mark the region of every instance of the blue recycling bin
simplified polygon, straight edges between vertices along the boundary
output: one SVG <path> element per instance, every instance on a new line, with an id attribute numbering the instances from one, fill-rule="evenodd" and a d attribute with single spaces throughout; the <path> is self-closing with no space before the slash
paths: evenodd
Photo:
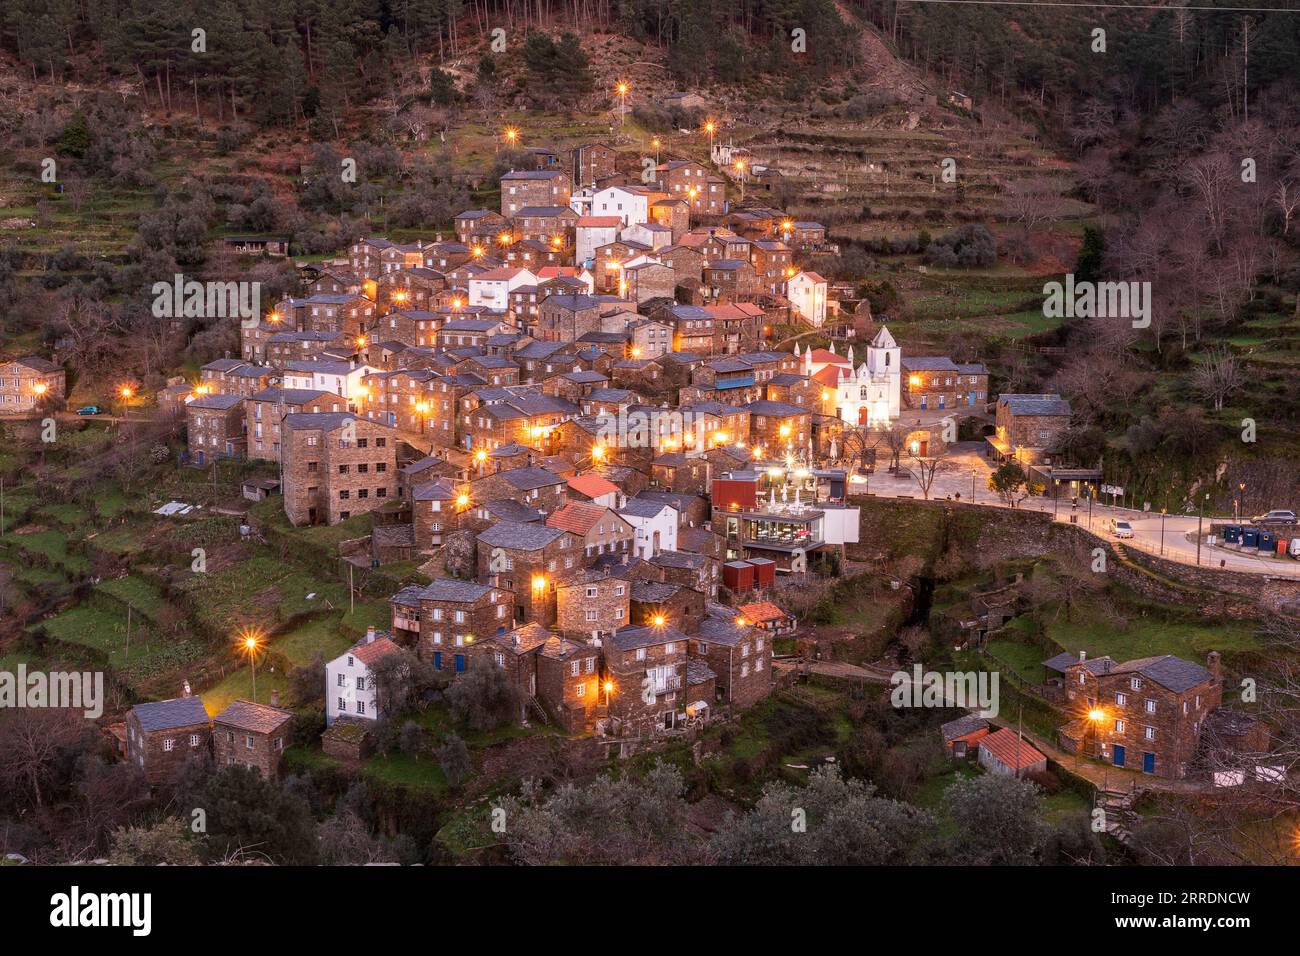
<path id="1" fill-rule="evenodd" d="M 1260 530 L 1258 537 L 1258 542 L 1257 546 L 1259 551 L 1274 552 L 1276 548 L 1277 535 L 1272 531 Z"/>
<path id="2" fill-rule="evenodd" d="M 1225 543 L 1239 544 L 1242 536 L 1242 528 L 1238 525 L 1229 525 L 1225 527 L 1224 538 Z"/>
<path id="3" fill-rule="evenodd" d="M 1259 530 L 1252 527 L 1245 527 L 1242 532 L 1242 545 L 1247 548 L 1257 548 L 1258 544 Z"/>

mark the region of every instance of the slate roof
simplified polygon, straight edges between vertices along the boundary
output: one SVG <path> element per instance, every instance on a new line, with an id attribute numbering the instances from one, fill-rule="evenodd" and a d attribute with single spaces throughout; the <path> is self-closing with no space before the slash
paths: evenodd
<path id="1" fill-rule="evenodd" d="M 662 627 L 645 626 L 625 628 L 616 631 L 610 640 L 615 647 L 624 651 L 671 642 L 688 640 L 686 635 L 671 625 L 667 624 Z"/>
<path id="2" fill-rule="evenodd" d="M 792 404 L 765 400 L 758 400 L 747 404 L 742 407 L 753 414 L 775 417 L 784 417 L 809 414 L 809 409 Z"/>
<path id="3" fill-rule="evenodd" d="M 989 724 L 986 719 L 974 714 L 969 714 L 944 724 L 940 728 L 944 742 L 955 740 L 980 730 L 989 728 Z"/>
<path id="4" fill-rule="evenodd" d="M 1041 666 L 1064 674 L 1067 668 L 1080 663 L 1077 655 L 1069 652 L 1063 652 L 1043 662 Z M 1108 656 L 1104 656 L 1086 660 L 1083 665 L 1088 671 L 1095 675 L 1109 672 L 1114 666 L 1114 660 Z"/>
<path id="5" fill-rule="evenodd" d="M 487 502 L 483 506 L 496 521 L 514 522 L 526 524 L 544 521 L 544 513 L 509 499 L 500 499 Z"/>
<path id="6" fill-rule="evenodd" d="M 513 487 L 519 490 L 524 491 L 564 484 L 566 480 L 545 469 L 534 466 L 519 467 L 498 472 L 496 476 L 504 480 Z"/>
<path id="7" fill-rule="evenodd" d="M 903 357 L 900 362 L 905 369 L 916 371 L 948 371 L 955 372 L 959 370 L 956 365 L 949 357 L 925 356 L 916 356 L 914 357 Z"/>
<path id="8" fill-rule="evenodd" d="M 692 658 L 687 661 L 686 674 L 687 685 L 698 685 L 716 679 L 716 674 L 702 659 Z"/>
<path id="9" fill-rule="evenodd" d="M 208 723 L 209 718 L 201 700 L 197 695 L 156 702 L 137 704 L 132 709 L 144 731 L 149 732 L 179 728 Z"/>
<path id="10" fill-rule="evenodd" d="M 649 501 L 642 499 L 629 499 L 623 508 L 617 510 L 620 515 L 629 515 L 642 518 L 653 518 L 659 515 L 664 508 L 672 506 L 663 502 Z"/>
<path id="11" fill-rule="evenodd" d="M 1209 682 L 1213 679 L 1209 671 L 1200 664 L 1169 655 L 1163 655 L 1134 660 L 1121 663 L 1112 668 L 1110 673 L 1137 673 L 1176 693 L 1182 693 L 1200 684 Z"/>
<path id="12" fill-rule="evenodd" d="M 213 394 L 195 399 L 189 403 L 187 407 L 214 410 L 225 410 L 235 407 L 243 402 L 243 396 L 228 394 Z"/>
<path id="13" fill-rule="evenodd" d="M 495 588 L 469 581 L 447 578 L 439 578 L 420 589 L 420 597 L 428 600 L 452 602 L 472 603 L 491 593 Z"/>
<path id="14" fill-rule="evenodd" d="M 478 540 L 489 546 L 528 551 L 542 549 L 567 533 L 561 529 L 551 528 L 544 525 L 511 521 L 502 521 L 478 534 Z"/>
<path id="15" fill-rule="evenodd" d="M 224 724 L 242 730 L 257 733 L 271 733 L 292 720 L 293 715 L 289 712 L 278 708 L 243 700 L 236 700 L 214 718 L 214 722 Z"/>
<path id="16" fill-rule="evenodd" d="M 1070 403 L 1057 394 L 1004 394 L 999 395 L 998 402 L 1007 406 L 1013 415 L 1031 417 L 1054 416 L 1068 416 L 1072 414 Z"/>

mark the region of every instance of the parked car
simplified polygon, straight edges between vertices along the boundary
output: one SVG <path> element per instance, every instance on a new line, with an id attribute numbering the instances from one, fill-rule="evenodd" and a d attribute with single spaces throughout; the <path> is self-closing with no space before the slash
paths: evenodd
<path id="1" fill-rule="evenodd" d="M 1300 538 L 1294 538 L 1290 540 L 1289 549 L 1289 553 L 1291 557 L 1300 559 Z"/>
<path id="2" fill-rule="evenodd" d="M 1130 522 L 1126 520 L 1111 519 L 1111 531 L 1114 536 L 1118 538 L 1134 538 L 1134 531 Z"/>
<path id="3" fill-rule="evenodd" d="M 76 410 L 76 415 L 97 415 L 101 413 L 100 407 L 96 405 L 89 405 L 81 407 Z"/>
<path id="4" fill-rule="evenodd" d="M 1295 511 L 1282 509 L 1272 510 L 1263 515 L 1252 518 L 1252 522 L 1256 524 L 1296 524 L 1298 519 Z"/>

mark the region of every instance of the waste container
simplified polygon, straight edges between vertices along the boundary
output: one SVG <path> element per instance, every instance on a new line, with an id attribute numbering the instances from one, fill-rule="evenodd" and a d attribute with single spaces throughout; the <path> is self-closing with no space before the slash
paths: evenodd
<path id="1" fill-rule="evenodd" d="M 1242 529 L 1242 545 L 1247 548 L 1257 548 L 1258 544 L 1259 530 L 1252 527 L 1246 527 Z"/>
<path id="2" fill-rule="evenodd" d="M 1224 536 L 1224 543 L 1237 544 L 1241 543 L 1242 530 L 1241 526 L 1237 525 L 1229 525 L 1225 527 Z"/>
<path id="3" fill-rule="evenodd" d="M 1260 530 L 1258 537 L 1258 550 L 1264 552 L 1270 552 L 1274 550 L 1276 542 L 1276 535 L 1273 531 Z"/>

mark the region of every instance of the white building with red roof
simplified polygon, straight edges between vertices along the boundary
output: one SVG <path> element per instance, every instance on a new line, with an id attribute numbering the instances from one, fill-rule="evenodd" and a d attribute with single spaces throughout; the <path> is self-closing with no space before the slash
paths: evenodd
<path id="1" fill-rule="evenodd" d="M 817 272 L 801 271 L 788 280 L 786 295 L 797 313 L 816 328 L 820 328 L 827 318 L 828 281 Z"/>
<path id="2" fill-rule="evenodd" d="M 897 419 L 900 415 L 902 382 L 901 351 L 886 327 L 882 326 L 868 347 L 866 361 L 855 367 L 853 349 L 851 345 L 845 357 L 835 353 L 833 343 L 829 350 L 809 348 L 802 353 L 801 372 L 836 392 L 837 415 L 851 426 L 878 427 Z M 801 356 L 796 345 L 795 356 Z"/>
<path id="3" fill-rule="evenodd" d="M 374 720 L 380 716 L 372 668 L 381 658 L 400 652 L 400 647 L 392 641 L 388 633 L 370 627 L 363 639 L 326 665 L 326 722 L 329 726 L 338 718 L 351 718 L 363 720 Z"/>

